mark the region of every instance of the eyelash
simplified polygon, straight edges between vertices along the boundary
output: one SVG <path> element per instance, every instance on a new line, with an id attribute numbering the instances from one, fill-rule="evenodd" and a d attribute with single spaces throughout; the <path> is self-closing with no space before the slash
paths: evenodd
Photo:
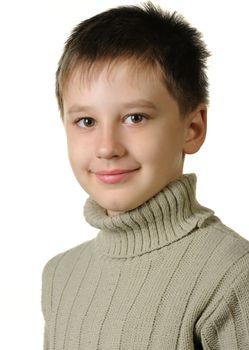
<path id="1" fill-rule="evenodd" d="M 145 115 L 140 113 L 131 113 L 133 114 L 129 114 L 129 115 L 123 119 L 127 120 L 130 117 L 135 116 L 139 116 L 143 118 L 141 122 L 140 120 L 138 123 L 130 123 L 133 124 L 133 125 L 142 123 L 145 120 L 143 119 L 148 119 L 148 116 Z M 87 127 L 87 126 L 82 127 L 80 126 L 77 124 L 79 124 L 80 121 L 87 120 L 87 119 L 95 122 L 94 118 L 88 117 L 82 117 L 75 120 L 74 124 L 78 125 L 81 129 L 86 128 L 90 128 L 94 126 L 95 125 L 91 126 Z"/>

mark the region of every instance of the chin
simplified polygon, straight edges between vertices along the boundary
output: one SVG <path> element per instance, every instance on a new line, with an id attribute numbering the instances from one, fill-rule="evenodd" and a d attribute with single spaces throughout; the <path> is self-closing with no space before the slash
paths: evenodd
<path id="1" fill-rule="evenodd" d="M 138 205 L 130 203 L 120 203 L 120 201 L 119 200 L 117 204 L 116 202 L 116 206 L 114 203 L 98 202 L 100 206 L 101 206 L 105 209 L 106 209 L 108 213 L 118 213 L 114 215 L 116 215 L 120 213 L 124 213 L 133 209 L 137 207 Z"/>

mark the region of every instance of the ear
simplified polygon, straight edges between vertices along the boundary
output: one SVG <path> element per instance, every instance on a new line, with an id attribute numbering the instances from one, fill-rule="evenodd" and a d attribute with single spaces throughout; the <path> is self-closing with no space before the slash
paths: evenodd
<path id="1" fill-rule="evenodd" d="M 192 111 L 186 119 L 186 124 L 185 135 L 184 146 L 183 150 L 185 154 L 193 154 L 197 152 L 200 148 L 204 142 L 206 136 L 207 126 L 207 106 L 204 104 L 200 104 Z"/>

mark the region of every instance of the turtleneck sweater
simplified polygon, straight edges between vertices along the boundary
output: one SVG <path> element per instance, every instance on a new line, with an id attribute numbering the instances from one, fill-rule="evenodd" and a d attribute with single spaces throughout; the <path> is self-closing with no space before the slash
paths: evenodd
<path id="1" fill-rule="evenodd" d="M 96 237 L 54 257 L 44 266 L 42 289 L 42 308 L 45 320 L 44 350 L 53 350 L 189 350 L 193 349 L 226 350 L 249 349 L 249 242 L 241 236 L 223 224 L 213 211 L 199 204 L 196 198 L 196 174 L 187 174 L 171 182 L 157 194 L 139 207 L 127 212 L 112 217 L 91 198 L 87 199 L 84 209 L 85 220 L 99 230 Z"/>

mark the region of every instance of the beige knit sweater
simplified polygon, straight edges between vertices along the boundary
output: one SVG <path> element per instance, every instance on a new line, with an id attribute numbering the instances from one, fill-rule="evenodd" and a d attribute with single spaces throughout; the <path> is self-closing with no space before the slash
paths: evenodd
<path id="1" fill-rule="evenodd" d="M 190 173 L 171 183 L 153 198 L 139 207 L 127 213 L 112 217 L 108 217 L 100 206 L 89 198 L 85 206 L 85 217 L 87 222 L 101 230 L 95 238 L 55 257 L 46 264 L 43 274 L 42 306 L 45 319 L 45 335 L 44 348 L 51 350 L 173 350 L 208 349 L 249 350 L 249 242 L 222 224 L 212 211 L 200 205 L 195 198 L 196 175 Z"/>

